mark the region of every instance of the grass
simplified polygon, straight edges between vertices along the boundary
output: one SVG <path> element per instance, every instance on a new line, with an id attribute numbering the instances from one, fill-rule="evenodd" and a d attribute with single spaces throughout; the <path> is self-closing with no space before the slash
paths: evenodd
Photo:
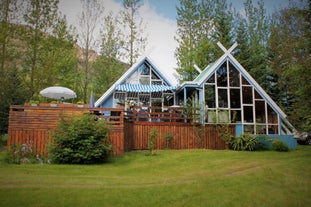
<path id="1" fill-rule="evenodd" d="M 77 165 L 12 165 L 3 163 L 4 151 L 0 155 L 0 206 L 39 206 L 155 206 L 260 206 L 308 206 L 311 202 L 311 146 L 300 146 L 297 150 L 286 152 L 276 152 L 272 151 L 258 152 L 219 151 L 205 150 L 170 150 L 156 151 L 156 156 L 146 156 L 147 151 L 136 151 L 128 153 L 110 163 L 102 165 L 91 165 L 87 166 Z"/>

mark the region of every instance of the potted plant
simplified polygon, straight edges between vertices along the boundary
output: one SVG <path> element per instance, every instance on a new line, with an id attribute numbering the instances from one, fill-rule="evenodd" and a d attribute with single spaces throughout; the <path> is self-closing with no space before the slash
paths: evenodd
<path id="1" fill-rule="evenodd" d="M 83 108 L 84 106 L 84 102 L 83 101 L 79 101 L 78 100 L 77 105 L 79 108 Z"/>
<path id="2" fill-rule="evenodd" d="M 31 100 L 30 99 L 29 104 L 32 106 L 37 106 L 39 103 L 39 101 Z"/>
<path id="3" fill-rule="evenodd" d="M 55 107 L 57 107 L 57 102 L 55 101 L 51 101 L 50 104 L 50 106 Z"/>

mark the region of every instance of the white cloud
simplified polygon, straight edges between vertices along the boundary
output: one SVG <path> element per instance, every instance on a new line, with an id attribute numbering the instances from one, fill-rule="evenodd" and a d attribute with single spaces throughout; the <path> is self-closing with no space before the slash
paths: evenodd
<path id="1" fill-rule="evenodd" d="M 144 3 L 140 9 L 140 15 L 143 19 L 144 23 L 146 24 L 145 35 L 147 34 L 148 36 L 145 54 L 141 55 L 150 57 L 155 64 L 171 81 L 176 81 L 172 74 L 177 72 L 173 69 L 176 68 L 176 61 L 174 57 L 174 53 L 177 46 L 177 42 L 173 39 L 176 33 L 177 26 L 176 21 L 161 16 L 155 12 L 155 8 L 152 7 L 148 0 L 145 0 Z M 61 12 L 67 16 L 68 22 L 76 27 L 79 25 L 78 16 L 81 12 L 82 8 L 80 0 L 70 1 L 64 0 L 60 0 L 59 8 Z M 122 9 L 122 5 L 112 0 L 102 0 L 104 5 L 106 15 L 111 10 L 115 15 Z"/>

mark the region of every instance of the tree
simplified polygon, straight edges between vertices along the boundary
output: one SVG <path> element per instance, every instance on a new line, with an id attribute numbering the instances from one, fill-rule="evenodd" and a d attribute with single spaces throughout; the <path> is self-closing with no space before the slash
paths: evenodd
<path id="1" fill-rule="evenodd" d="M 27 26 L 24 31 L 24 39 L 26 46 L 25 61 L 24 68 L 26 71 L 27 78 L 27 82 L 29 89 L 30 93 L 27 97 L 30 98 L 37 95 L 36 92 L 41 89 L 44 85 L 44 79 L 40 75 L 47 71 L 42 67 L 41 56 L 42 51 L 45 37 L 50 32 L 53 25 L 57 17 L 58 5 L 58 0 L 31 0 L 27 1 L 26 12 L 24 16 L 24 20 Z"/>
<path id="2" fill-rule="evenodd" d="M 139 0 L 123 0 L 123 6 L 124 8 L 121 14 L 124 25 L 124 29 L 125 29 L 124 33 L 125 35 L 124 40 L 124 44 L 125 56 L 130 58 L 129 59 L 128 63 L 132 66 L 141 53 L 145 50 L 145 46 L 147 39 L 147 37 L 143 36 L 143 29 L 144 31 L 143 23 L 143 19 L 138 17 L 139 11 L 139 9 L 141 5 Z"/>
<path id="3" fill-rule="evenodd" d="M 16 50 L 18 44 L 13 40 L 19 39 L 18 35 L 18 31 L 19 27 L 12 22 L 18 22 L 18 14 L 19 16 L 18 8 L 19 6 L 16 1 L 12 0 L 5 0 L 0 2 L 0 56 L 0 97 L 0 135 L 6 133 L 7 133 L 8 122 L 9 110 L 10 105 L 23 103 L 25 100 L 25 96 L 26 92 L 22 83 L 22 79 L 19 73 L 18 66 L 18 58 L 20 54 L 18 50 Z"/>
<path id="4" fill-rule="evenodd" d="M 79 22 L 81 29 L 78 41 L 80 46 L 83 47 L 82 67 L 83 73 L 83 98 L 84 102 L 87 102 L 88 88 L 92 78 L 91 76 L 92 72 L 91 63 L 92 55 L 92 51 L 96 51 L 97 44 L 98 42 L 96 38 L 96 29 L 101 19 L 104 12 L 104 8 L 102 4 L 97 0 L 81 0 L 83 6 L 83 10 L 79 17 L 80 22 Z"/>
<path id="5" fill-rule="evenodd" d="M 186 81 L 188 80 L 192 80 L 196 77 L 197 73 L 193 66 L 194 62 L 195 53 L 195 49 L 197 44 L 199 34 L 200 14 L 198 10 L 199 5 L 197 0 L 181 0 L 180 5 L 177 9 L 177 35 L 175 38 L 179 45 L 176 50 L 175 55 L 177 59 L 177 68 L 176 70 L 180 76 L 180 82 Z"/>
<path id="6" fill-rule="evenodd" d="M 231 46 L 233 41 L 233 17 L 231 4 L 227 4 L 226 0 L 209 0 L 201 1 L 181 0 L 180 5 L 177 9 L 177 26 L 178 26 L 176 39 L 179 44 L 175 54 L 177 60 L 178 68 L 176 69 L 180 76 L 180 82 L 192 80 L 199 74 L 192 65 L 197 64 L 200 68 L 204 68 L 209 64 L 214 61 L 222 55 L 222 51 L 217 46 L 218 41 L 222 42 L 227 47 Z"/>
<path id="7" fill-rule="evenodd" d="M 310 1 L 308 3 L 304 2 L 300 5 L 293 4 L 288 8 L 286 8 L 274 13 L 274 23 L 271 31 L 271 35 L 269 40 L 270 50 L 270 58 L 269 58 L 271 67 L 278 78 L 278 86 L 281 90 L 280 104 L 289 114 L 289 120 L 295 125 L 298 130 L 307 131 L 311 131 L 311 79 L 311 69 L 310 71 L 311 59 L 310 55 L 311 53 L 310 41 L 311 36 L 310 27 L 311 18 Z"/>
<path id="8" fill-rule="evenodd" d="M 121 32 L 118 26 L 119 26 L 120 22 L 118 21 L 118 17 L 113 18 L 111 13 L 105 17 L 104 24 L 101 33 L 102 40 L 101 45 L 101 54 L 99 58 L 95 61 L 93 66 L 94 68 L 94 92 L 96 97 L 102 95 L 102 92 L 107 90 L 122 74 L 127 66 L 119 61 L 121 55 L 121 51 L 123 44 L 121 37 Z"/>
<path id="9" fill-rule="evenodd" d="M 46 71 L 39 76 L 45 79 L 45 87 L 52 85 L 59 85 L 71 88 L 78 92 L 78 86 L 80 79 L 76 78 L 81 76 L 79 69 L 78 71 L 77 50 L 75 47 L 76 40 L 72 34 L 72 28 L 67 26 L 67 22 L 65 16 L 62 17 L 58 17 L 55 23 L 52 28 L 51 34 L 43 40 L 42 53 L 42 66 Z"/>
<path id="10" fill-rule="evenodd" d="M 267 43 L 269 35 L 270 20 L 269 19 L 264 8 L 264 3 L 262 0 L 258 1 L 258 5 L 256 8 L 253 4 L 252 0 L 247 0 L 244 4 L 245 12 L 246 16 L 245 19 L 238 17 L 239 23 L 237 31 L 237 40 L 240 45 L 240 50 L 237 51 L 237 58 L 243 65 L 248 71 L 267 92 L 271 94 L 273 90 L 273 83 L 271 83 L 272 78 L 270 70 L 268 66 L 268 47 Z"/>

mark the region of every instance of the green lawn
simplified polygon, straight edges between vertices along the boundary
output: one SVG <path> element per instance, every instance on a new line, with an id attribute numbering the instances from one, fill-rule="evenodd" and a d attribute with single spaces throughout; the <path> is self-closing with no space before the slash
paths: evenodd
<path id="1" fill-rule="evenodd" d="M 108 164 L 87 166 L 77 165 L 11 165 L 3 163 L 4 151 L 0 156 L 0 206 L 6 207 L 13 206 L 54 206 L 58 207 L 67 206 L 168 206 L 271 206 L 281 207 L 286 206 L 310 206 L 311 202 L 311 146 L 300 146 L 297 150 L 286 152 L 276 152 L 272 151 L 256 152 L 219 151 L 205 150 L 182 150 L 176 151 L 170 150 L 156 151 L 157 156 L 146 156 L 147 151 L 137 151 L 128 153 Z"/>

